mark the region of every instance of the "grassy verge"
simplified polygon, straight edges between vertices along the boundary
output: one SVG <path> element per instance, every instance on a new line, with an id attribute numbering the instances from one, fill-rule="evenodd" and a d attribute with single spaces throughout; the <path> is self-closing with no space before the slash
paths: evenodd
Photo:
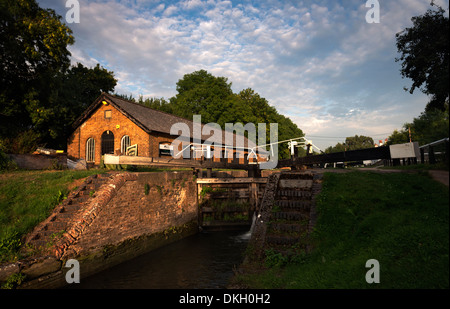
<path id="1" fill-rule="evenodd" d="M 104 172 L 97 170 L 79 171 L 67 170 L 62 171 L 19 171 L 0 174 L 0 262 L 11 261 L 19 258 L 18 254 L 18 250 L 22 244 L 22 238 L 40 222 L 47 218 L 53 208 L 63 200 L 68 195 L 69 191 L 68 187 L 74 180 L 87 177 L 93 174 Z"/>
<path id="2" fill-rule="evenodd" d="M 448 188 L 432 179 L 425 173 L 408 174 L 404 173 L 380 174 L 368 172 L 352 172 L 344 174 L 326 173 L 324 176 L 323 189 L 318 198 L 318 209 L 319 217 L 313 235 L 313 241 L 315 248 L 311 254 L 301 256 L 293 263 L 279 267 L 266 268 L 260 272 L 238 276 L 235 283 L 252 288 L 427 288 L 449 288 L 449 199 Z M 364 267 L 368 259 L 377 259 L 380 265 L 380 283 L 367 284 L 365 277 L 370 268 Z"/>
<path id="3" fill-rule="evenodd" d="M 409 170 L 444 170 L 449 171 L 449 166 L 448 164 L 444 162 L 439 162 L 441 163 L 431 164 L 416 164 L 408 165 L 392 166 L 380 167 L 378 168 L 384 169 L 388 169 Z"/>

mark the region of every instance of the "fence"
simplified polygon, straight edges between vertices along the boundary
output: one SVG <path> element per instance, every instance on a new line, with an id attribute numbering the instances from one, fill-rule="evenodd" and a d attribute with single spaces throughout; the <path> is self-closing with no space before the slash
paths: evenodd
<path id="1" fill-rule="evenodd" d="M 444 138 L 422 146 L 420 146 L 420 151 L 421 163 L 427 163 L 434 164 L 444 160 L 448 165 L 449 159 L 449 138 Z M 435 151 L 437 150 L 444 150 L 442 151 Z M 426 149 L 429 152 L 425 152 Z"/>

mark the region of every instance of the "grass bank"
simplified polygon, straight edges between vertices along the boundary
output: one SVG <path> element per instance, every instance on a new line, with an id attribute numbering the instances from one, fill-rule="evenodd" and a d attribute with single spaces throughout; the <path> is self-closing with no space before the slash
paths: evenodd
<path id="1" fill-rule="evenodd" d="M 357 171 L 343 174 L 325 172 L 322 191 L 318 197 L 317 207 L 319 216 L 312 238 L 314 249 L 312 253 L 298 257 L 295 263 L 283 264 L 268 268 L 262 261 L 262 270 L 237 276 L 233 283 L 252 288 L 344 288 L 449 288 L 449 197 L 448 188 L 430 178 L 426 172 L 411 173 L 377 173 Z M 367 284 L 365 277 L 370 268 L 366 268 L 366 262 L 369 258 L 378 260 L 380 267 L 380 283 Z"/>
<path id="2" fill-rule="evenodd" d="M 444 162 L 438 162 L 440 163 L 432 164 L 416 164 L 406 165 L 394 166 L 378 167 L 381 169 L 388 169 L 409 170 L 444 170 L 449 171 L 449 167 L 448 163 Z"/>
<path id="3" fill-rule="evenodd" d="M 0 174 L 0 263 L 7 261 L 12 261 L 18 258 L 18 250 L 22 244 L 22 238 L 29 232 L 39 223 L 48 217 L 54 207 L 62 201 L 69 194 L 69 185 L 78 179 L 84 178 L 90 175 L 105 172 L 102 170 L 88 170 L 82 171 L 65 170 L 61 171 L 18 171 Z"/>

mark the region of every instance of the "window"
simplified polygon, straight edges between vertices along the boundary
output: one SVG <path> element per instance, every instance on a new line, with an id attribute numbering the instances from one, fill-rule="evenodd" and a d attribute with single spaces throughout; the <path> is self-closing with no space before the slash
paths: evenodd
<path id="1" fill-rule="evenodd" d="M 173 152 L 173 147 L 170 143 L 166 142 L 159 144 L 159 156 L 172 156 Z"/>
<path id="2" fill-rule="evenodd" d="M 129 147 L 131 143 L 130 142 L 130 137 L 128 135 L 124 135 L 121 140 L 121 151 L 122 155 L 126 155 L 127 153 L 126 154 L 127 150 L 127 147 Z"/>
<path id="3" fill-rule="evenodd" d="M 104 114 L 104 118 L 107 119 L 111 119 L 112 115 L 112 111 L 110 110 L 105 110 Z"/>
<path id="4" fill-rule="evenodd" d="M 86 162 L 95 162 L 95 141 L 93 138 L 89 138 L 86 143 Z"/>

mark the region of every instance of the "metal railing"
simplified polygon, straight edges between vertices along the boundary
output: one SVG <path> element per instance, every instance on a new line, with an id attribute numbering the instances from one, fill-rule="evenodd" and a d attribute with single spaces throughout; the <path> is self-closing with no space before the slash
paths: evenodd
<path id="1" fill-rule="evenodd" d="M 446 161 L 448 161 L 449 157 L 449 139 L 448 137 L 430 143 L 419 147 L 420 151 L 421 161 L 422 165 L 426 161 L 425 158 L 427 154 L 429 164 L 433 164 L 437 163 L 436 156 L 436 155 L 441 154 L 443 153 L 441 152 L 435 152 L 435 147 L 442 144 L 445 144 L 445 151 L 444 156 Z M 425 153 L 425 149 L 427 149 L 429 153 Z"/>

